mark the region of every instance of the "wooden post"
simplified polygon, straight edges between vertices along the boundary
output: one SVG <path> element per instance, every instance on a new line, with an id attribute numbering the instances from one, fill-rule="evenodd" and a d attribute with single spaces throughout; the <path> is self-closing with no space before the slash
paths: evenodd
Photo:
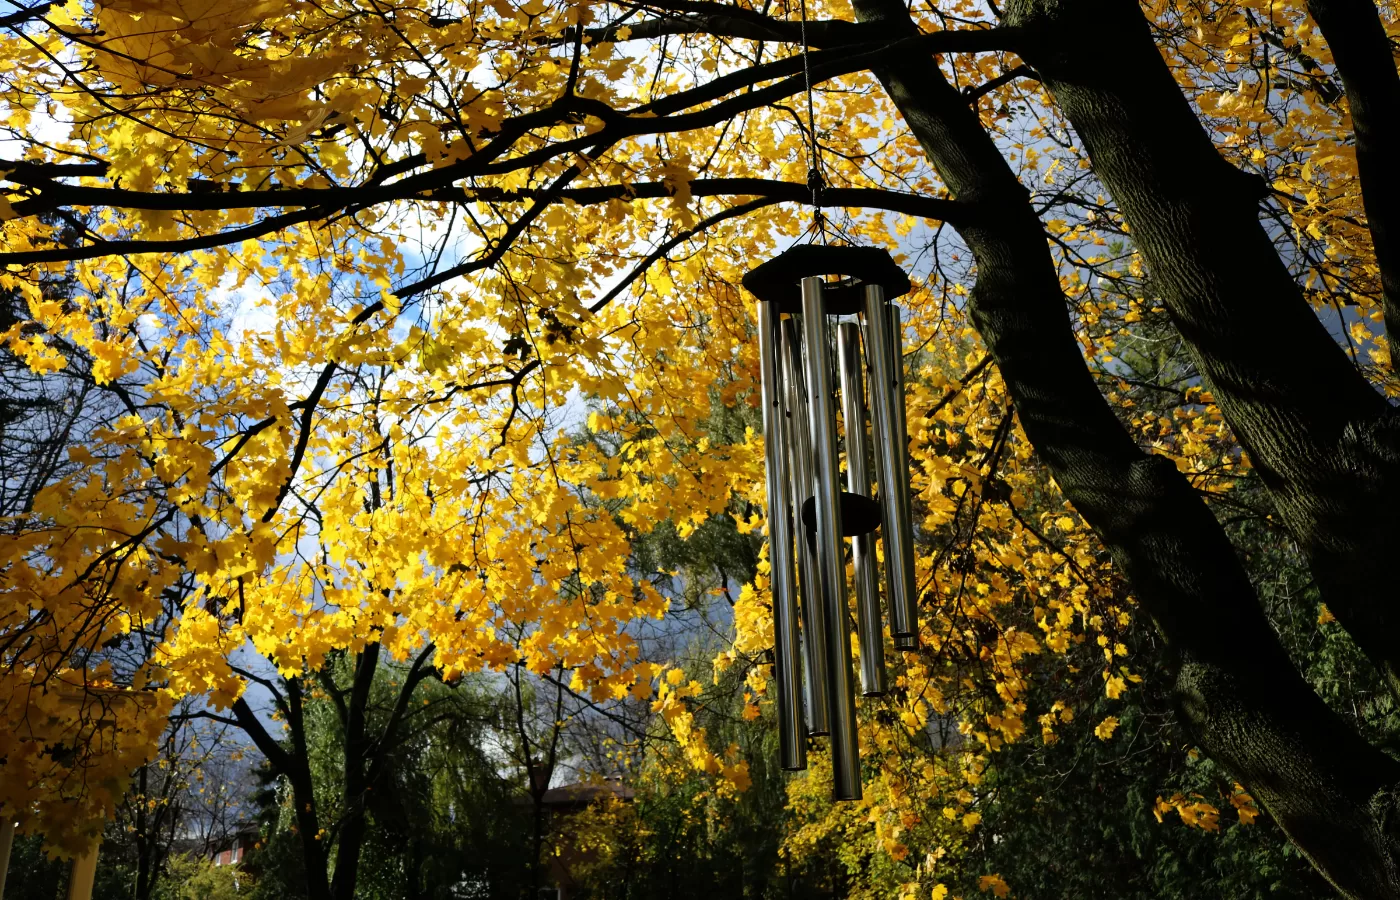
<path id="1" fill-rule="evenodd" d="M 91 900 L 92 896 L 97 862 L 100 844 L 100 840 L 95 842 L 80 856 L 74 858 L 70 872 L 67 900 Z"/>
<path id="2" fill-rule="evenodd" d="M 5 883 L 11 854 L 16 824 L 12 817 L 6 817 L 0 823 L 0 900 L 3 900 Z"/>

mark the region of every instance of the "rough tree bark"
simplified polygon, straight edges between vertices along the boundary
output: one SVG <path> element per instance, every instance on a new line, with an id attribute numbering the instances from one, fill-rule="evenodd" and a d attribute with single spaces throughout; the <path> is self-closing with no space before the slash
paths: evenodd
<path id="1" fill-rule="evenodd" d="M 1176 691 L 1184 724 L 1203 748 L 1241 780 L 1330 880 L 1352 897 L 1400 897 L 1392 797 L 1400 766 L 1372 747 L 1329 710 L 1294 669 L 1260 610 L 1251 585 L 1220 526 L 1172 463 L 1140 452 L 1096 388 L 1076 344 L 1044 232 L 1024 190 L 973 112 L 933 64 L 923 61 L 889 65 L 876 73 L 954 197 L 984 210 L 978 221 L 958 227 L 977 261 L 978 280 L 968 300 L 973 319 L 1008 385 L 1023 428 L 1069 498 L 1103 539 L 1177 657 Z M 1375 608 L 1385 585 L 1336 573 L 1343 558 L 1379 575 L 1377 560 L 1365 558 L 1388 533 L 1374 513 L 1354 508 L 1353 497 L 1390 486 L 1394 480 L 1366 438 L 1388 419 L 1388 407 L 1353 371 L 1311 314 L 1258 224 L 1250 180 L 1219 159 L 1193 117 L 1164 115 L 1159 98 L 1132 108 L 1164 133 L 1151 147 L 1188 176 L 1163 175 L 1136 159 L 1124 159 L 1120 170 L 1132 199 L 1118 197 L 1140 242 L 1152 244 L 1153 232 L 1134 221 L 1140 195 L 1172 235 L 1144 252 L 1150 262 L 1175 273 L 1181 295 L 1210 298 L 1196 307 L 1181 305 L 1176 319 L 1226 409 L 1287 513 L 1286 522 L 1305 537 L 1314 567 L 1328 571 L 1329 601 L 1341 589 L 1365 590 L 1346 605 L 1354 631 L 1367 631 L 1367 649 L 1383 666 L 1394 658 L 1389 610 Z M 1079 50 L 1109 41 L 1081 19 L 1057 32 L 1022 6 L 1008 12 L 1009 34 L 1047 79 L 1082 60 L 1114 87 L 1171 92 L 1183 112 L 1190 113 L 1148 38 L 1144 43 L 1164 80 L 1140 59 L 1132 68 Z M 857 0 L 861 21 L 913 23 L 897 0 Z M 1124 120 L 1127 111 L 1070 105 L 1067 112 L 1080 130 Z M 1262 260 L 1255 271 L 1216 272 L 1188 260 L 1226 261 L 1241 244 Z M 1176 157 L 1200 136 L 1213 164 Z M 1097 168 L 1106 147 L 1086 140 Z M 1142 35 L 1147 29 L 1136 7 L 1124 0 Z M 1104 11 L 1078 3 L 1080 16 L 1103 17 Z M 1299 360 L 1315 361 L 1315 370 L 1299 378 Z M 1163 203 L 1162 193 L 1174 203 L 1200 203 L 1188 211 Z M 1124 138 L 1113 133 L 1107 150 L 1120 150 Z M 1030 35 L 1052 60 L 1030 50 Z M 1286 312 L 1278 309 L 1290 295 L 1297 303 Z"/>
<path id="2" fill-rule="evenodd" d="M 1225 416 L 1267 485 L 1278 515 L 1299 542 L 1328 605 L 1395 688 L 1400 686 L 1400 617 L 1387 550 L 1395 541 L 1391 513 L 1400 497 L 1400 433 L 1390 405 L 1360 375 L 1314 315 L 1258 218 L 1263 182 L 1232 167 L 1219 155 L 1163 62 L 1140 9 L 1128 0 L 1011 0 L 1006 20 L 1027 35 L 1020 52 L 1037 70 L 1084 144 L 1098 174 L 1121 208 L 1170 313 Z M 1094 45 L 1092 60 L 1076 49 Z"/>

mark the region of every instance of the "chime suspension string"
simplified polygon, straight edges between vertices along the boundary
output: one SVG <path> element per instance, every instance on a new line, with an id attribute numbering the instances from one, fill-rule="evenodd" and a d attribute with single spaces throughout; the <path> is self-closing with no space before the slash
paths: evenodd
<path id="1" fill-rule="evenodd" d="M 810 63 L 810 47 L 807 31 L 807 11 L 806 0 L 800 0 L 800 34 L 807 112 L 808 173 L 807 182 L 812 193 L 813 217 L 813 226 L 825 244 L 827 238 L 825 217 L 822 208 L 822 194 L 825 183 L 821 169 L 820 148 L 815 129 L 814 94 Z"/>

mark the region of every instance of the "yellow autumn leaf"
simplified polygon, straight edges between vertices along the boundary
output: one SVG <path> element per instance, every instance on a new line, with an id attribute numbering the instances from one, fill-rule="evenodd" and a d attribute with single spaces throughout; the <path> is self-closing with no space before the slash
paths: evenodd
<path id="1" fill-rule="evenodd" d="M 1107 716 L 1095 728 L 1094 733 L 1100 740 L 1107 741 L 1112 737 L 1119 724 L 1119 720 L 1113 716 Z"/>

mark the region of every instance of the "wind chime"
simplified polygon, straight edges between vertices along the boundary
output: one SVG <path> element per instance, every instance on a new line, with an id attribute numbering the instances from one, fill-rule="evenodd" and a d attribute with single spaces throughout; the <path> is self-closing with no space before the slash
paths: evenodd
<path id="1" fill-rule="evenodd" d="M 766 449 L 766 477 L 781 765 L 792 771 L 806 768 L 806 737 L 830 735 L 835 800 L 858 800 L 862 794 L 854 704 L 845 542 L 852 545 L 862 695 L 879 696 L 886 692 L 876 533 L 884 546 L 884 583 L 894 648 L 917 649 L 918 633 L 908 475 L 900 310 L 888 301 L 910 291 L 910 281 L 888 253 L 876 248 L 803 244 L 749 271 L 742 284 L 758 298 L 758 335 Z M 839 480 L 837 402 L 838 384 L 846 455 L 845 490 Z M 868 430 L 866 383 L 873 426 Z"/>

